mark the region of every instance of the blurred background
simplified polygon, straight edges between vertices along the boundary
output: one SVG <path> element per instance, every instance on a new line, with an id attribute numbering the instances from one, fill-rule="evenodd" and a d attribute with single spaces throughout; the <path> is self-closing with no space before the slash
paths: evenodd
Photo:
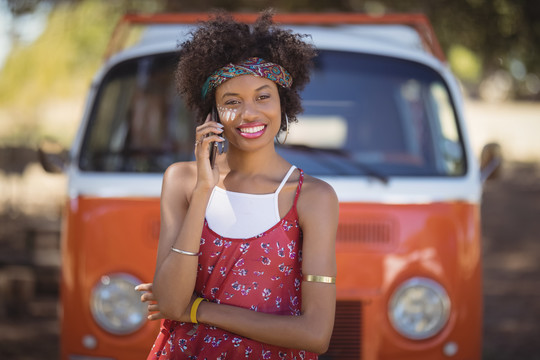
<path id="1" fill-rule="evenodd" d="M 485 185 L 483 206 L 484 284 L 484 359 L 540 359 L 540 343 L 537 339 L 540 326 L 540 73 L 540 1 L 532 0 L 203 0 L 195 1 L 169 0 L 0 0 L 0 359 L 58 359 L 58 278 L 60 269 L 59 242 L 61 208 L 65 195 L 66 180 L 64 176 L 45 173 L 38 161 L 36 149 L 43 139 L 51 138 L 68 149 L 82 115 L 87 89 L 102 60 L 110 36 L 119 18 L 127 12 L 147 13 L 208 11 L 215 8 L 254 12 L 271 6 L 279 12 L 361 12 L 376 16 L 387 13 L 424 13 L 430 19 L 452 69 L 461 83 L 465 98 L 466 113 L 472 145 L 478 155 L 483 144 L 495 142 L 501 143 L 504 159 L 500 178 Z"/>

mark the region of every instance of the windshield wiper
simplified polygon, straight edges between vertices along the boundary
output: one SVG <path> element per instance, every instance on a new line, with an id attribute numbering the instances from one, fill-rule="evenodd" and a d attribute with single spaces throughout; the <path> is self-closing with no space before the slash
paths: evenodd
<path id="1" fill-rule="evenodd" d="M 311 153 L 318 153 L 326 155 L 329 154 L 347 160 L 349 165 L 361 170 L 364 174 L 377 180 L 387 185 L 389 181 L 389 176 L 384 175 L 370 167 L 370 166 L 360 162 L 353 158 L 350 153 L 341 149 L 327 149 L 311 147 L 306 145 L 298 144 L 290 145 L 289 143 L 284 145 L 278 145 L 283 148 L 286 149 L 298 150 Z"/>

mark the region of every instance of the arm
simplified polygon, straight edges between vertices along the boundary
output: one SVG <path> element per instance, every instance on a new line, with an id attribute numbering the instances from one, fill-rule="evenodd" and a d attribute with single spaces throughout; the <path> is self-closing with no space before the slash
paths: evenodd
<path id="1" fill-rule="evenodd" d="M 324 353 L 328 347 L 333 327 L 335 312 L 335 284 L 302 282 L 302 308 L 300 316 L 290 316 L 266 314 L 238 307 L 208 302 L 202 302 L 196 315 L 199 321 L 261 342 L 284 347 L 302 349 L 318 353 Z M 325 183 L 312 178 L 305 182 L 298 204 L 299 217 L 304 236 L 303 243 L 303 274 L 336 276 L 335 252 L 335 241 L 338 219 L 338 201 L 333 189 Z"/>
<path id="2" fill-rule="evenodd" d="M 196 256 L 188 256 L 171 252 L 171 246 L 187 251 L 194 252 L 199 252 L 199 244 L 204 218 L 204 211 L 207 201 L 207 197 L 203 191 L 193 191 L 192 197 L 188 200 L 187 184 L 194 184 L 190 179 L 192 175 L 187 163 L 179 163 L 168 168 L 164 175 L 161 199 L 161 215 L 160 236 L 157 255 L 156 269 L 153 282 L 153 292 L 160 305 L 160 312 L 167 318 L 175 318 L 182 314 L 188 304 L 194 289 L 198 262 Z"/>
<path id="3" fill-rule="evenodd" d="M 204 220 L 206 207 L 212 190 L 219 178 L 219 171 L 217 166 L 211 170 L 208 159 L 208 142 L 213 141 L 223 141 L 217 136 L 204 137 L 211 132 L 221 134 L 221 130 L 215 122 L 207 122 L 197 128 L 197 139 L 204 139 L 202 143 L 196 147 L 196 163 L 179 163 L 171 165 L 164 173 L 161 198 L 161 224 L 156 266 L 152 288 L 154 297 L 158 301 L 161 314 L 165 317 L 173 319 L 181 317 L 190 302 L 194 289 L 197 271 L 198 257 L 180 254 L 171 251 L 171 247 L 195 253 L 199 252 L 200 241 Z"/>

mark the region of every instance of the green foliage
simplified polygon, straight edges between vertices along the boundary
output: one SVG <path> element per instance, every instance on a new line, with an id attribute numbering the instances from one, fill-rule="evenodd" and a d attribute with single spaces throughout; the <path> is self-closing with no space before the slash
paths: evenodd
<path id="1" fill-rule="evenodd" d="M 39 1 L 48 2 L 53 6 L 50 14 L 47 28 L 40 38 L 30 45 L 16 44 L 0 73 L 0 107 L 28 108 L 37 105 L 49 98 L 83 97 L 92 76 L 99 66 L 111 33 L 120 16 L 126 12 L 148 13 L 178 11 L 206 11 L 216 8 L 223 8 L 233 11 L 256 11 L 272 6 L 279 12 L 310 11 L 314 12 L 337 11 L 352 11 L 374 13 L 414 12 L 426 14 L 430 20 L 454 70 L 461 79 L 470 82 L 477 82 L 488 73 L 504 64 L 509 56 L 522 60 L 529 72 L 540 73 L 540 53 L 536 45 L 540 40 L 540 2 L 533 0 L 391 0 L 204 0 L 193 2 L 174 0 L 24 0 L 6 0 L 12 13 L 16 15 L 31 13 Z M 474 49 L 474 53 L 466 49 Z"/>
<path id="2" fill-rule="evenodd" d="M 30 45 L 16 45 L 6 62 L 0 75 L 0 104 L 14 106 L 26 106 L 39 103 L 47 97 L 68 97 L 84 92 L 101 61 L 112 30 L 120 15 L 120 10 L 100 1 L 85 0 L 77 4 L 61 3 L 54 7 L 49 17 L 48 26 L 40 38 Z"/>
<path id="3" fill-rule="evenodd" d="M 475 82 L 479 80 L 482 72 L 482 66 L 479 57 L 469 49 L 461 45 L 453 45 L 448 52 L 448 59 L 452 69 L 456 75 L 456 76 L 465 81 L 470 82 Z"/>

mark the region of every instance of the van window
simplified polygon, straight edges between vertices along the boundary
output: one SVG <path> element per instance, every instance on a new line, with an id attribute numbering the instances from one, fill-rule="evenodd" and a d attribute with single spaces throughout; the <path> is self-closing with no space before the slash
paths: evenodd
<path id="1" fill-rule="evenodd" d="M 316 65 L 311 81 L 302 93 L 304 113 L 299 116 L 299 122 L 292 125 L 286 144 L 280 152 L 292 162 L 310 173 L 322 175 L 359 175 L 371 172 L 385 176 L 456 176 L 465 174 L 465 157 L 454 108 L 444 81 L 438 73 L 426 66 L 417 63 L 386 57 L 338 51 L 322 51 L 316 59 Z"/>
<path id="2" fill-rule="evenodd" d="M 453 104 L 444 81 L 436 71 L 424 65 L 388 57 L 338 51 L 319 51 L 311 81 L 302 92 L 304 110 L 297 123 L 293 123 L 284 146 L 278 146 L 278 151 L 291 162 L 313 175 L 377 175 L 383 178 L 394 176 L 459 176 L 465 174 L 466 166 L 463 146 Z M 176 58 L 168 53 L 129 60 L 113 67 L 105 77 L 99 89 L 86 133 L 80 157 L 81 170 L 115 172 L 162 172 L 173 162 L 193 159 L 195 119 L 176 94 L 173 75 Z"/>
<path id="3" fill-rule="evenodd" d="M 80 169 L 88 171 L 123 172 L 162 172 L 173 162 L 190 160 L 193 156 L 195 120 L 177 94 L 174 82 L 174 69 L 178 58 L 170 53 L 143 57 L 123 62 L 113 67 L 104 78 L 98 90 L 85 136 L 79 162 Z"/>

